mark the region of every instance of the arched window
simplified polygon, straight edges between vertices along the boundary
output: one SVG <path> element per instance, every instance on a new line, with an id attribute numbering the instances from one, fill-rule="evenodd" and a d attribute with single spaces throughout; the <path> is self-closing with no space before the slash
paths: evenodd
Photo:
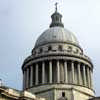
<path id="1" fill-rule="evenodd" d="M 40 53 L 44 52 L 43 51 L 42 47 L 41 49 L 40 47 Z"/>
<path id="2" fill-rule="evenodd" d="M 58 50 L 60 51 L 64 50 L 62 48 L 62 45 L 59 45 Z"/>
<path id="3" fill-rule="evenodd" d="M 57 15 L 55 18 L 56 22 L 57 21 L 59 20 Z"/>
<path id="4" fill-rule="evenodd" d="M 77 49 L 73 52 L 76 54 L 80 51 Z"/>
<path id="5" fill-rule="evenodd" d="M 70 46 L 69 45 L 67 51 L 70 52 L 72 52 L 72 47 Z"/>
<path id="6" fill-rule="evenodd" d="M 48 51 L 51 51 L 52 49 L 52 47 L 50 45 L 48 48 Z"/>

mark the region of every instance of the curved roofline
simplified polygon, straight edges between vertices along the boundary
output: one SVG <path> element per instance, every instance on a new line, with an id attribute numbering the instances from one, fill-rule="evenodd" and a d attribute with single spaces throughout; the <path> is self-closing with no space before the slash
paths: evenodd
<path id="1" fill-rule="evenodd" d="M 39 47 L 38 46 L 52 42 L 61 42 L 70 43 L 74 44 L 79 45 L 79 43 L 76 37 L 73 33 L 66 29 L 58 26 L 50 28 L 49 28 L 42 33 L 37 39 L 35 45 L 35 47 Z M 52 37 L 55 36 L 57 37 Z M 63 35 L 60 35 L 61 34 Z"/>

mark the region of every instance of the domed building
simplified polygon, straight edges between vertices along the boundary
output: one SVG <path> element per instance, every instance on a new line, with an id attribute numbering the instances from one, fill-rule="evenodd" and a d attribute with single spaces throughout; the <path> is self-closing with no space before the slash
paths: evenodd
<path id="1" fill-rule="evenodd" d="M 25 59 L 23 65 L 22 64 L 23 80 L 23 90 L 21 91 L 17 90 L 4 86 L 0 85 L 0 100 L 100 100 L 100 97 L 95 97 L 95 92 L 93 88 L 92 76 L 93 72 L 93 65 L 90 58 L 84 54 L 83 50 L 79 44 L 78 40 L 77 39 L 73 33 L 68 30 L 64 28 L 64 24 L 62 22 L 62 15 L 57 11 L 57 7 L 56 6 L 56 11 L 52 14 L 51 19 L 52 17 L 52 21 L 49 28 L 42 33 L 37 40 L 30 56 Z"/>
<path id="2" fill-rule="evenodd" d="M 43 97 L 47 99 L 48 100 L 87 100 L 93 98 L 94 96 L 93 84 L 92 79 L 93 69 L 93 65 L 90 58 L 84 54 L 83 50 L 79 44 L 78 40 L 77 39 L 73 33 L 68 30 L 64 28 L 64 24 L 62 22 L 62 16 L 57 10 L 52 14 L 51 19 L 52 17 L 52 21 L 49 28 L 50 29 L 45 30 L 39 37 L 36 42 L 34 47 L 32 50 L 32 54 L 28 57 L 25 60 L 22 67 L 23 75 L 23 90 L 26 90 L 41 97 Z"/>

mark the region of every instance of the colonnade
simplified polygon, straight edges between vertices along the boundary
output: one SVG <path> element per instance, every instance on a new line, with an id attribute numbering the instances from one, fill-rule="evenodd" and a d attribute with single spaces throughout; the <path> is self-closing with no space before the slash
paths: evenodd
<path id="1" fill-rule="evenodd" d="M 57 60 L 53 61 L 47 61 L 39 62 L 35 64 L 34 64 L 31 66 L 27 66 L 27 67 L 23 72 L 23 88 L 26 89 L 33 86 L 38 85 L 52 83 L 61 83 L 74 84 L 81 85 L 85 86 L 89 88 L 92 88 L 92 71 L 90 67 L 84 64 L 76 62 L 70 61 L 66 61 Z"/>

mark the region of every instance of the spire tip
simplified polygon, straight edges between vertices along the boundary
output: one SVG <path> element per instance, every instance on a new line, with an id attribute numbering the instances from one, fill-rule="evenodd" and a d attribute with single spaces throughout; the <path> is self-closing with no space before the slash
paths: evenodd
<path id="1" fill-rule="evenodd" d="M 55 5 L 55 10 L 57 13 L 58 7 L 58 2 L 56 2 Z"/>

